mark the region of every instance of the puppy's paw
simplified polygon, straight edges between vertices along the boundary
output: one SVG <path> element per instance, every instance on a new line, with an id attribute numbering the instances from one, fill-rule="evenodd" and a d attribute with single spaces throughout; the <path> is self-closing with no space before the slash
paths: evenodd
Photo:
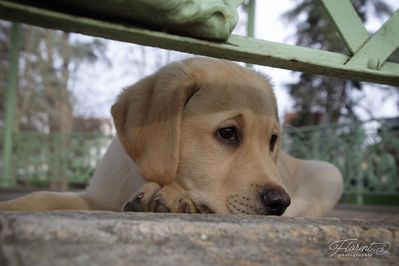
<path id="1" fill-rule="evenodd" d="M 161 191 L 161 186 L 158 184 L 153 182 L 149 182 L 141 186 L 139 190 L 135 193 L 123 207 L 123 211 L 126 212 L 152 212 L 151 207 L 151 202 L 157 192 Z"/>
<path id="2" fill-rule="evenodd" d="M 193 202 L 186 192 L 178 184 L 174 183 L 170 185 L 165 185 L 162 189 L 157 192 L 151 202 L 151 209 L 155 212 L 160 212 L 183 213 L 197 213 L 198 211 Z"/>
<path id="3" fill-rule="evenodd" d="M 197 209 L 192 201 L 187 194 L 179 185 L 175 184 L 167 185 L 161 188 L 157 183 L 149 182 L 142 186 L 138 192 L 126 203 L 123 209 L 125 211 L 143 212 L 176 213 L 198 213 Z"/>

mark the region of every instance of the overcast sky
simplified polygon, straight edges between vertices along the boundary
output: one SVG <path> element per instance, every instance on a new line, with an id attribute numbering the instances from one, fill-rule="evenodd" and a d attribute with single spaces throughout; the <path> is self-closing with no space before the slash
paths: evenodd
<path id="1" fill-rule="evenodd" d="M 115 98 L 122 88 L 137 81 L 141 77 L 155 70 L 151 61 L 144 69 L 139 70 L 129 66 L 142 51 L 143 49 L 136 45 L 113 41 L 109 41 L 108 57 L 111 59 L 112 63 L 111 67 L 99 62 L 93 66 L 87 67 L 83 67 L 79 77 L 73 85 L 78 103 L 78 107 L 77 112 L 86 116 L 110 117 L 109 110 Z M 289 25 L 281 20 L 281 15 L 285 12 L 293 7 L 296 1 L 288 0 L 282 0 L 270 2 L 258 0 L 256 7 L 255 36 L 257 38 L 272 41 L 293 44 L 294 40 L 290 38 L 295 32 L 295 25 Z M 376 87 L 371 84 L 365 88 L 367 97 L 363 100 L 363 105 L 374 111 L 373 117 L 387 117 L 398 116 L 399 114 L 396 104 L 398 100 L 396 96 L 385 97 L 381 92 L 381 87 Z M 286 112 L 291 110 L 292 102 L 283 84 L 296 79 L 296 75 L 291 71 L 274 68 L 256 66 L 256 68 L 272 77 L 278 101 L 280 117 Z M 374 32 L 383 22 L 372 20 L 365 26 L 369 31 Z M 159 57 L 159 49 L 153 48 L 145 48 L 146 54 L 156 53 Z M 391 0 L 392 5 L 395 9 L 399 8 L 399 0 Z M 244 35 L 242 22 L 241 26 L 237 28 L 236 32 Z M 359 109 L 358 112 L 362 114 L 363 119 L 369 119 L 368 115 Z M 76 34 L 75 38 L 91 38 Z M 152 58 L 149 54 L 148 58 Z"/>

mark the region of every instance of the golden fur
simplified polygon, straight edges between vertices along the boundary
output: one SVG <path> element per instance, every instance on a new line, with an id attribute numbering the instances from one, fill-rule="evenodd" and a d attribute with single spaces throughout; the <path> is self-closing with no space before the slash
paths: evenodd
<path id="1" fill-rule="evenodd" d="M 278 118 L 276 100 L 270 83 L 263 76 L 229 61 L 200 57 L 186 60 L 168 65 L 125 90 L 111 108 L 118 136 L 109 147 L 85 192 L 81 194 L 37 192 L 13 201 L 0 203 L 0 210 L 89 209 L 139 211 L 236 213 L 241 214 L 269 214 L 262 192 L 265 188 L 275 191 L 287 202 L 283 208 L 284 215 L 318 217 L 328 212 L 334 207 L 342 192 L 342 176 L 334 166 L 326 162 L 299 160 L 280 150 L 281 130 Z M 216 135 L 220 128 L 236 128 L 239 135 L 235 141 L 225 141 Z"/>

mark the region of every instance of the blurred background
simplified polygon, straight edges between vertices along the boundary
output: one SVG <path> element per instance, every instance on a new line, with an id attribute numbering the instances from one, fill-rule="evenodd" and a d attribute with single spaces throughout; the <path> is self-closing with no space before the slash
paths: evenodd
<path id="1" fill-rule="evenodd" d="M 7 95 L 12 46 L 10 42 L 12 23 L 0 20 L 0 139 L 0 200 L 38 189 L 46 189 L 62 191 L 83 189 L 93 173 L 96 165 L 115 134 L 110 113 L 110 107 L 122 89 L 169 62 L 192 56 L 187 54 L 41 28 L 21 24 L 18 36 L 19 59 L 17 95 L 14 121 L 6 121 L 6 111 L 10 104 Z M 399 205 L 399 88 L 395 87 L 307 74 L 265 67 L 251 66 L 270 76 L 274 84 L 279 106 L 279 112 L 285 136 L 284 145 L 286 150 L 296 157 L 327 160 L 339 167 L 345 177 L 345 193 L 341 201 L 362 204 Z M 349 54 L 318 0 L 280 0 L 273 3 L 269 1 L 257 1 L 253 13 L 249 11 L 249 1 L 245 1 L 240 11 L 240 21 L 233 33 L 272 41 Z M 354 5 L 369 32 L 374 33 L 399 7 L 398 0 L 352 0 Z M 12 127 L 12 142 L 4 140 L 5 130 Z M 399 62 L 399 50 L 391 56 L 390 61 Z M 7 154 L 5 145 L 12 145 L 12 152 Z"/>

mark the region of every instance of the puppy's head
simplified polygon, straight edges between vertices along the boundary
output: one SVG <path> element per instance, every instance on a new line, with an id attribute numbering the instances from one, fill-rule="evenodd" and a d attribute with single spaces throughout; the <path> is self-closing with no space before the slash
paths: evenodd
<path id="1" fill-rule="evenodd" d="M 280 146 L 280 130 L 275 96 L 267 79 L 254 72 L 227 61 L 207 58 L 194 58 L 164 67 L 156 73 L 137 83 L 123 92 L 112 108 L 112 113 L 119 137 L 129 155 L 134 159 L 146 180 L 164 184 L 176 181 L 187 190 L 200 211 L 210 211 L 218 213 L 263 214 L 281 215 L 291 201 L 279 175 L 276 163 Z"/>

